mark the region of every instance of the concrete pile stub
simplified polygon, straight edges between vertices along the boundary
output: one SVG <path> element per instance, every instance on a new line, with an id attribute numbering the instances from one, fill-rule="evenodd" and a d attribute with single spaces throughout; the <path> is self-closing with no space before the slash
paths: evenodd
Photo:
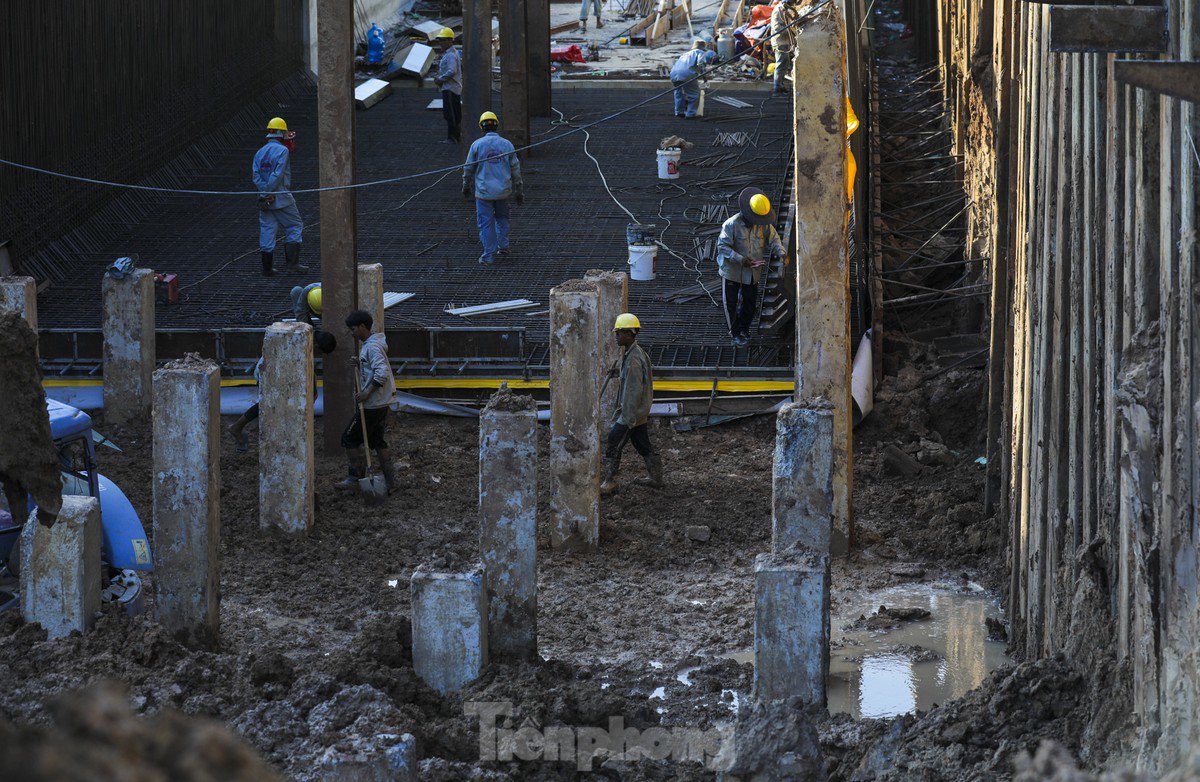
<path id="1" fill-rule="evenodd" d="M 765 701 L 798 697 L 809 705 L 824 706 L 826 701 L 826 680 L 829 662 L 829 556 L 794 549 L 783 553 L 761 554 L 755 560 L 754 695 L 756 700 Z"/>
<path id="2" fill-rule="evenodd" d="M 480 526 L 480 546 L 486 574 L 489 648 L 492 655 L 534 658 L 537 650 L 537 565 L 536 542 L 537 503 L 537 408 L 532 396 L 511 394 L 504 388 L 491 397 L 480 418 L 479 490 Z"/>
<path id="3" fill-rule="evenodd" d="M 416 739 L 412 734 L 406 733 L 398 736 L 394 734 L 380 734 L 367 742 L 370 746 L 350 749 L 328 748 L 316 762 L 316 772 L 321 782 L 416 782 L 418 776 Z"/>
<path id="4" fill-rule="evenodd" d="M 86 632 L 92 625 L 101 603 L 101 513 L 98 499 L 90 497 L 65 496 L 56 523 L 48 529 L 39 523 L 35 514 L 31 514 L 21 531 L 20 607 L 24 621 L 41 625 L 52 639 L 66 636 L 73 631 Z"/>
<path id="5" fill-rule="evenodd" d="M 489 659 L 488 636 L 488 612 L 484 569 L 480 563 L 455 572 L 436 572 L 424 566 L 413 572 L 411 579 L 411 616 L 414 670 L 430 687 L 442 694 L 457 691 L 480 676 Z"/>
<path id="6" fill-rule="evenodd" d="M 599 541 L 599 482 L 600 462 L 599 405 L 600 344 L 599 293 L 594 283 L 571 279 L 550 291 L 550 351 L 551 437 L 550 444 L 552 528 L 551 543 L 554 548 L 577 550 L 595 550 Z"/>
<path id="7" fill-rule="evenodd" d="M 125 423 L 149 417 L 151 412 L 151 386 L 155 363 L 155 316 L 153 271 L 147 269 L 135 269 L 122 279 L 115 279 L 105 274 L 102 284 L 103 386 L 105 422 Z"/>
<path id="8" fill-rule="evenodd" d="M 824 554 L 831 554 L 831 536 L 838 536 L 841 547 L 845 548 L 844 530 L 831 530 L 833 507 L 833 412 L 827 404 L 791 402 L 784 405 L 777 415 L 777 433 L 774 460 L 772 514 L 772 551 L 778 553 L 798 544 L 805 549 Z"/>
<path id="9" fill-rule="evenodd" d="M 220 464 L 219 369 L 215 363 L 192 356 L 168 364 L 153 375 L 153 539 L 158 620 L 169 632 L 188 643 L 215 644 L 219 633 L 220 513 Z"/>
<path id="10" fill-rule="evenodd" d="M 267 328 L 263 343 L 263 362 L 260 380 L 259 493 L 259 520 L 262 527 L 276 527 L 290 533 L 307 533 L 312 526 L 314 515 L 315 458 L 314 453 L 313 348 L 312 328 L 306 323 L 276 323 Z"/>
<path id="11" fill-rule="evenodd" d="M 33 278 L 22 276 L 0 277 L 0 312 L 18 312 L 36 333 L 38 327 L 36 289 L 36 283 Z"/>
<path id="12" fill-rule="evenodd" d="M 628 275 L 623 272 L 598 270 L 587 270 L 583 280 L 596 284 L 599 296 L 600 355 L 601 384 L 605 371 L 618 364 L 623 356 L 623 350 L 616 342 L 612 330 L 617 316 L 628 311 Z M 600 414 L 598 421 L 601 443 L 605 435 L 605 423 L 611 416 L 615 408 L 619 385 L 616 381 L 608 383 L 600 400 Z"/>
<path id="13" fill-rule="evenodd" d="M 372 316 L 373 321 L 372 332 L 383 332 L 385 313 L 383 296 L 384 292 L 383 265 L 378 263 L 373 264 L 357 264 L 357 308 L 364 310 Z"/>

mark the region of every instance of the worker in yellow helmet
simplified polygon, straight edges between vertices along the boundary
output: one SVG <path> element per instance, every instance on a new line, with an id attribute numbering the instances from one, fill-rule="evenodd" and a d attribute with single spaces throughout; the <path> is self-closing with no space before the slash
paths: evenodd
<path id="1" fill-rule="evenodd" d="M 722 281 L 722 293 L 730 334 L 735 346 L 744 347 L 749 344 L 749 332 L 757 308 L 757 286 L 763 270 L 770 260 L 785 258 L 785 250 L 774 226 L 776 215 L 768 197 L 759 188 L 747 187 L 739 194 L 739 211 L 723 223 L 718 240 L 716 261 Z"/>
<path id="2" fill-rule="evenodd" d="M 255 155 L 252 168 L 252 181 L 260 194 L 258 200 L 260 223 L 260 250 L 263 276 L 274 275 L 273 256 L 277 233 L 283 230 L 286 266 L 291 271 L 306 270 L 307 266 L 300 265 L 300 252 L 303 224 L 293 195 L 289 192 L 291 175 L 290 156 L 295 146 L 295 132 L 289 131 L 286 121 L 278 116 L 268 121 L 266 143 Z"/>
<path id="3" fill-rule="evenodd" d="M 442 143 L 461 143 L 462 102 L 462 63 L 460 54 L 454 45 L 455 34 L 449 27 L 443 27 L 435 36 L 435 44 L 441 53 L 435 81 L 441 90 L 442 100 L 442 110 L 447 126 L 447 139 Z"/>
<path id="4" fill-rule="evenodd" d="M 303 286 L 296 286 L 291 289 L 291 296 L 293 315 L 296 321 L 313 325 L 313 316 L 320 317 L 322 310 L 322 291 L 320 282 L 316 282 Z"/>
<path id="5" fill-rule="evenodd" d="M 466 198 L 475 197 L 477 222 L 483 252 L 479 259 L 480 264 L 491 267 L 497 256 L 508 256 L 510 246 L 509 231 L 509 198 L 513 196 L 518 204 L 523 204 L 524 198 L 520 164 L 513 144 L 498 134 L 499 119 L 495 113 L 488 111 L 480 115 L 479 126 L 485 135 L 471 145 L 463 170 L 462 192 Z"/>
<path id="6" fill-rule="evenodd" d="M 614 337 L 624 351 L 618 368 L 615 364 L 609 371 L 604 384 L 619 376 L 619 384 L 614 413 L 614 423 L 608 435 L 602 466 L 601 495 L 610 496 L 618 491 L 617 475 L 622 452 L 626 443 L 632 441 L 635 449 L 645 460 L 648 477 L 635 479 L 636 484 L 657 488 L 663 487 L 663 467 L 661 458 L 650 442 L 647 424 L 653 397 L 652 365 L 648 356 L 636 341 L 641 326 L 638 318 L 630 313 L 622 313 L 616 320 L 613 327 Z"/>

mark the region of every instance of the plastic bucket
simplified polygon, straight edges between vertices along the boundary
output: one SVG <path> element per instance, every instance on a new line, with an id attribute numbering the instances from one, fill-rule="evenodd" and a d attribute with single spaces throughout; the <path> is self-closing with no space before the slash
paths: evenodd
<path id="1" fill-rule="evenodd" d="M 627 245 L 654 245 L 654 235 L 655 224 L 643 224 L 631 223 L 627 225 Z"/>
<path id="2" fill-rule="evenodd" d="M 630 279 L 640 281 L 647 281 L 654 280 L 656 276 L 656 265 L 657 245 L 629 245 L 629 251 Z"/>
<path id="3" fill-rule="evenodd" d="M 666 180 L 679 178 L 679 173 L 678 168 L 681 155 L 680 148 L 658 149 L 657 152 L 658 178 Z"/>

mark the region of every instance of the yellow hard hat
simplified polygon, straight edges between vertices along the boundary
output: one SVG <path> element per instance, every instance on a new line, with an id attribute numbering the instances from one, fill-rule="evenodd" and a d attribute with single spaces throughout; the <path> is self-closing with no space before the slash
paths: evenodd
<path id="1" fill-rule="evenodd" d="M 639 319 L 634 315 L 630 313 L 624 313 L 617 316 L 614 326 L 614 331 L 626 329 L 640 329 L 641 328 Z"/>
<path id="2" fill-rule="evenodd" d="M 281 131 L 288 132 L 288 127 L 286 121 L 279 117 L 274 117 L 268 122 L 267 127 L 268 130 L 277 131 Z"/>
<path id="3" fill-rule="evenodd" d="M 771 75 L 775 73 L 777 68 L 777 63 L 773 62 L 767 65 L 767 75 Z"/>
<path id="4" fill-rule="evenodd" d="M 756 215 L 763 216 L 769 215 L 772 207 L 769 198 L 765 195 L 760 193 L 753 196 L 750 200 L 750 208 Z"/>
<path id="5" fill-rule="evenodd" d="M 306 298 L 309 309 L 315 314 L 320 314 L 322 309 L 322 289 L 318 287 L 309 291 Z"/>
<path id="6" fill-rule="evenodd" d="M 439 39 L 451 39 L 451 40 L 455 38 L 455 34 L 451 28 L 447 27 L 443 27 L 436 35 L 435 37 Z"/>
<path id="7" fill-rule="evenodd" d="M 480 115 L 479 121 L 479 125 L 482 126 L 485 121 L 492 121 L 498 123 L 499 121 L 497 115 L 491 111 L 487 111 Z"/>

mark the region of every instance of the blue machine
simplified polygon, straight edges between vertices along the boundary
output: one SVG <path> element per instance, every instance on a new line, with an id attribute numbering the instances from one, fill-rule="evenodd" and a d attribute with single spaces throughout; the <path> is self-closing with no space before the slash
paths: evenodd
<path id="1" fill-rule="evenodd" d="M 105 566 L 105 597 L 127 603 L 140 596 L 140 581 L 132 571 L 152 571 L 152 559 L 145 532 L 134 508 L 118 486 L 95 470 L 95 437 L 90 416 L 77 408 L 52 400 L 47 400 L 51 431 L 61 465 L 64 496 L 79 495 L 99 498 L 102 520 L 102 561 Z M 20 524 L 7 512 L 0 509 L 0 564 L 10 566 L 20 533 Z M 33 511 L 32 498 L 29 511 Z"/>

